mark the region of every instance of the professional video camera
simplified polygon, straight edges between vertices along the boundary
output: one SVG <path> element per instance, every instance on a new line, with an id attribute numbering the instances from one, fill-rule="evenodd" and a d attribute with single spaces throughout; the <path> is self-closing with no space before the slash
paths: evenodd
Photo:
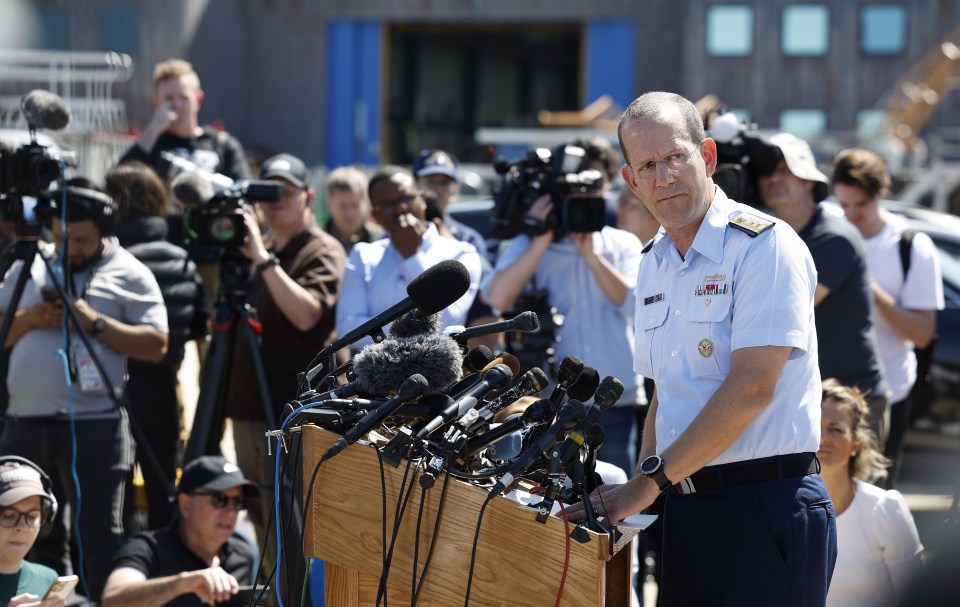
<path id="1" fill-rule="evenodd" d="M 516 164 L 509 164 L 502 160 L 495 163 L 495 169 L 503 178 L 496 197 L 492 220 L 492 235 L 499 239 L 511 238 L 520 233 L 539 235 L 551 228 L 558 239 L 570 232 L 594 232 L 602 229 L 606 219 L 605 201 L 601 193 L 604 183 L 603 175 L 597 170 L 584 170 L 586 153 L 580 146 L 562 145 L 553 149 L 539 148 L 527 151 Z M 542 194 L 550 194 L 555 206 L 545 222 L 539 222 L 526 216 L 529 209 Z"/>
<path id="2" fill-rule="evenodd" d="M 39 235 L 41 212 L 49 200 L 51 183 L 63 178 L 63 165 L 75 165 L 75 158 L 53 152 L 38 142 L 36 129 L 60 130 L 70 122 L 70 111 L 62 99 L 52 93 L 42 90 L 33 90 L 21 99 L 21 111 L 28 124 L 30 141 L 18 147 L 0 146 L 0 215 L 15 222 L 17 232 L 22 236 Z"/>
<path id="3" fill-rule="evenodd" d="M 710 135 L 717 144 L 718 163 L 713 176 L 714 183 L 721 188 L 728 197 L 739 202 L 756 206 L 761 202 L 757 187 L 758 177 L 771 174 L 777 167 L 780 157 L 777 148 L 769 143 L 756 129 L 756 125 L 749 125 L 741 121 L 733 112 L 725 111 L 712 118 L 708 117 L 709 124 L 705 125 Z"/>
<path id="4" fill-rule="evenodd" d="M 172 193 L 184 206 L 184 225 L 191 238 L 198 244 L 228 249 L 241 247 L 247 235 L 244 217 L 248 201 L 271 203 L 282 200 L 282 185 L 275 181 L 263 180 L 245 180 L 234 182 L 226 176 L 206 171 L 188 160 L 164 152 L 160 154 L 170 165 L 170 172 L 176 175 L 171 182 Z"/>

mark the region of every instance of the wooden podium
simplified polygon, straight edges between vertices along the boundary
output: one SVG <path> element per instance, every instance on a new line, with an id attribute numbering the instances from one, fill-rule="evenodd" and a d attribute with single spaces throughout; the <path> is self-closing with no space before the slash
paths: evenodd
<path id="1" fill-rule="evenodd" d="M 383 508 L 379 459 L 371 446 L 354 444 L 323 464 L 317 476 L 310 504 L 305 504 L 304 554 L 309 557 L 319 557 L 325 560 L 326 606 L 333 607 L 374 606 L 382 570 Z M 562 519 L 550 517 L 546 524 L 537 523 L 534 511 L 522 509 L 515 503 L 499 496 L 486 507 L 479 537 L 469 604 L 480 607 L 507 606 L 549 606 L 555 603 L 565 566 L 567 529 Z M 424 607 L 459 606 L 464 602 L 475 530 L 480 509 L 488 492 L 452 478 L 448 487 L 434 552 L 417 604 Z M 603 556 L 609 551 L 608 535 L 589 532 L 590 541 L 585 544 L 569 539 L 569 559 L 561 606 L 629 605 L 631 550 L 618 550 L 629 543 L 629 536 L 616 543 L 617 557 L 606 563 Z M 415 482 L 396 540 L 388 582 L 388 604 L 410 605 L 416 528 L 421 496 L 420 484 Z M 440 477 L 425 495 L 420 530 L 417 573 L 420 578 L 433 535 L 444 478 Z M 305 493 L 319 458 L 339 436 L 309 424 L 302 429 Z M 384 461 L 388 547 L 406 463 L 397 468 Z"/>

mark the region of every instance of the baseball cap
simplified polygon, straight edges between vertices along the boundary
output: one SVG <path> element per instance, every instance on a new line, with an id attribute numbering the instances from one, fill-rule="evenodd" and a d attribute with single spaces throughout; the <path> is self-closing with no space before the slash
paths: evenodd
<path id="1" fill-rule="evenodd" d="M 458 163 L 456 157 L 442 150 L 428 149 L 420 152 L 414 160 L 412 167 L 412 171 L 416 177 L 420 177 L 438 174 L 445 175 L 456 181 L 457 179 L 457 169 Z"/>
<path id="2" fill-rule="evenodd" d="M 38 496 L 49 499 L 48 495 L 44 488 L 40 474 L 36 469 L 18 462 L 8 461 L 0 464 L 0 507 L 8 507 L 29 497 Z"/>
<path id="3" fill-rule="evenodd" d="M 285 179 L 294 185 L 301 188 L 309 189 L 309 173 L 303 161 L 296 157 L 289 154 L 279 154 L 269 158 L 263 162 L 261 168 L 260 179 L 268 179 L 278 177 Z"/>
<path id="4" fill-rule="evenodd" d="M 828 196 L 829 179 L 817 167 L 811 148 L 807 142 L 792 134 L 784 132 L 769 136 L 769 142 L 780 150 L 786 164 L 792 174 L 801 179 L 817 182 L 814 192 L 815 202 L 819 202 Z"/>
<path id="5" fill-rule="evenodd" d="M 221 491 L 242 485 L 245 494 L 252 495 L 260 495 L 259 487 L 244 477 L 239 467 L 220 456 L 202 456 L 193 460 L 184 466 L 179 486 L 179 492 L 189 494 L 201 487 L 215 491 Z"/>

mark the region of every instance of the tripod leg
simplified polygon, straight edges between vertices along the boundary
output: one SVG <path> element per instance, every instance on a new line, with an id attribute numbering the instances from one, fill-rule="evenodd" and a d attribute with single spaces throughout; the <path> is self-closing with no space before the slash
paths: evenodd
<path id="1" fill-rule="evenodd" d="M 208 348 L 201 375 L 200 389 L 191 433 L 184 454 L 184 463 L 188 462 L 202 455 L 217 453 L 219 448 L 219 431 L 223 423 L 227 382 L 229 378 L 229 367 L 235 342 L 236 321 L 229 321 L 233 311 L 225 306 L 217 308 L 215 326 L 229 325 L 227 329 L 215 333 Z"/>

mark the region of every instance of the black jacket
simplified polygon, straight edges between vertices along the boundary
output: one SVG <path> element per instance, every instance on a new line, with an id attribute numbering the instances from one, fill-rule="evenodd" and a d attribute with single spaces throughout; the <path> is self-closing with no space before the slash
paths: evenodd
<path id="1" fill-rule="evenodd" d="M 166 241 L 167 223 L 162 217 L 144 217 L 125 222 L 119 225 L 116 232 L 121 245 L 149 268 L 157 279 L 168 312 L 169 336 L 168 352 L 160 365 L 173 365 L 183 360 L 185 342 L 204 336 L 209 312 L 209 302 L 194 263 L 188 258 L 185 250 Z"/>

